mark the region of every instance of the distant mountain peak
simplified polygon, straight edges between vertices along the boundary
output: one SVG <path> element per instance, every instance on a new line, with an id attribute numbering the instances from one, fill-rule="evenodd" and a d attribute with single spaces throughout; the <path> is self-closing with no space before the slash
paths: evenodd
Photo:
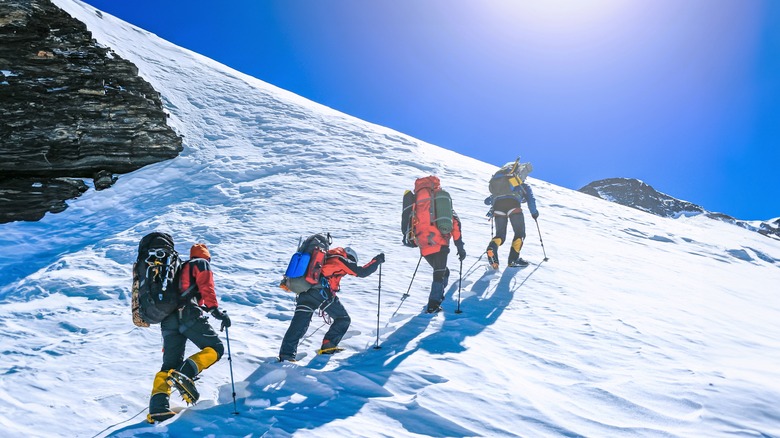
<path id="1" fill-rule="evenodd" d="M 651 186 L 641 180 L 630 178 L 609 178 L 592 182 L 579 190 L 579 191 L 613 202 L 638 209 L 659 216 L 673 218 L 684 216 L 693 216 L 706 213 L 705 209 L 698 205 L 678 199 L 657 191 Z"/>
<path id="2" fill-rule="evenodd" d="M 759 221 L 752 223 L 740 220 L 722 213 L 711 212 L 696 204 L 678 199 L 658 191 L 648 184 L 640 180 L 632 178 L 609 178 L 592 182 L 578 190 L 579 191 L 608 201 L 635 208 L 658 216 L 670 218 L 678 218 L 682 216 L 694 216 L 702 214 L 710 218 L 733 224 L 770 237 L 780 239 L 780 218 L 764 222 Z"/>

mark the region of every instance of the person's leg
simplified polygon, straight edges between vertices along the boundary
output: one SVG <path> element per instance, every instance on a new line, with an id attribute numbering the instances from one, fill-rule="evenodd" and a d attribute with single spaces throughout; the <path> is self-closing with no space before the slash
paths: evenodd
<path id="1" fill-rule="evenodd" d="M 193 306 L 186 306 L 182 312 L 182 321 L 187 321 L 181 325 L 187 328 L 182 333 L 201 350 L 186 359 L 178 370 L 191 379 L 195 377 L 203 371 L 218 361 L 222 356 L 224 352 L 224 346 L 217 333 L 210 324 L 207 316 L 198 309 Z"/>
<path id="2" fill-rule="evenodd" d="M 322 350 L 336 347 L 350 326 L 351 320 L 346 310 L 338 298 L 334 296 L 332 299 L 324 303 L 322 310 L 328 314 L 332 320 L 329 330 L 325 333 L 322 344 Z"/>
<path id="3" fill-rule="evenodd" d="M 444 298 L 444 294 L 449 275 L 449 271 L 446 265 L 449 252 L 449 247 L 444 246 L 439 252 L 424 257 L 433 268 L 433 280 L 431 286 L 427 308 L 428 313 L 438 311 L 441 304 Z"/>
<path id="4" fill-rule="evenodd" d="M 308 328 L 313 314 L 325 298 L 321 294 L 319 289 L 311 289 L 298 295 L 296 299 L 296 308 L 288 329 L 283 339 L 279 354 L 280 361 L 291 360 L 295 360 L 298 344 L 300 340 L 305 334 Z"/>
<path id="5" fill-rule="evenodd" d="M 178 315 L 175 311 L 161 322 L 161 328 L 163 340 L 163 362 L 160 370 L 154 377 L 152 393 L 150 397 L 149 408 L 149 414 L 147 417 L 148 422 L 162 421 L 174 415 L 170 410 L 169 403 L 171 388 L 167 380 L 168 372 L 172 369 L 177 369 L 183 362 L 186 341 L 186 337 L 179 333 L 178 328 Z"/>
<path id="6" fill-rule="evenodd" d="M 514 235 L 507 263 L 512 264 L 518 261 L 520 252 L 526 235 L 524 217 L 522 211 L 518 209 L 515 213 L 510 214 L 509 218 L 511 222 L 514 233 Z"/>
<path id="7" fill-rule="evenodd" d="M 489 264 L 495 269 L 498 269 L 499 265 L 498 258 L 498 248 L 502 245 L 505 240 L 506 236 L 508 220 L 506 212 L 500 211 L 495 211 L 493 218 L 496 228 L 496 233 L 493 239 L 489 243 L 486 252 Z"/>

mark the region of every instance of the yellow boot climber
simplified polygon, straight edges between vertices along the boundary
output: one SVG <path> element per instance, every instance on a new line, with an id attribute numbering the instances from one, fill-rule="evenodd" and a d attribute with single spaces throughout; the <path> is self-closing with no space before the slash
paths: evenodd
<path id="1" fill-rule="evenodd" d="M 218 354 L 212 347 L 207 347 L 199 352 L 194 354 L 187 359 L 178 370 L 170 370 L 167 375 L 168 383 L 177 388 L 184 401 L 190 404 L 195 404 L 199 398 L 199 393 L 195 387 L 194 380 L 198 374 L 212 365 L 220 358 Z"/>
<path id="2" fill-rule="evenodd" d="M 199 352 L 194 354 L 187 359 L 178 370 L 159 371 L 155 376 L 147 421 L 152 423 L 164 421 L 176 415 L 169 407 L 169 399 L 171 391 L 171 386 L 175 386 L 185 401 L 190 404 L 197 402 L 199 395 L 193 380 L 199 373 L 212 365 L 220 358 L 217 353 L 212 347 L 207 347 Z"/>
<path id="3" fill-rule="evenodd" d="M 513 240 L 509 256 L 508 265 L 510 267 L 526 267 L 529 263 L 523 259 L 518 256 L 523 245 L 523 238 L 518 237 Z"/>
<path id="4" fill-rule="evenodd" d="M 168 376 L 168 371 L 160 371 L 155 375 L 149 407 L 149 413 L 147 416 L 147 422 L 152 423 L 164 421 L 176 415 L 176 413 L 170 410 L 169 403 L 169 399 L 171 387 L 167 380 Z"/>
<path id="5" fill-rule="evenodd" d="M 498 247 L 503 243 L 503 239 L 499 237 L 494 237 L 490 242 L 486 250 L 486 253 L 490 267 L 495 270 L 499 270 L 499 264 L 497 252 L 498 252 Z"/>

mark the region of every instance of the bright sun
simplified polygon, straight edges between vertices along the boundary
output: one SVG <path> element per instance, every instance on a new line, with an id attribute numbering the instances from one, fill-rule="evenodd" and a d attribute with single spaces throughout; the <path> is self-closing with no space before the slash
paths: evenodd
<path id="1" fill-rule="evenodd" d="M 563 30 L 575 33 L 591 28 L 605 25 L 612 20 L 616 20 L 619 13 L 626 10 L 630 3 L 624 0 L 490 0 L 483 3 L 484 7 L 499 15 L 501 20 L 510 21 L 531 30 L 543 32 Z"/>

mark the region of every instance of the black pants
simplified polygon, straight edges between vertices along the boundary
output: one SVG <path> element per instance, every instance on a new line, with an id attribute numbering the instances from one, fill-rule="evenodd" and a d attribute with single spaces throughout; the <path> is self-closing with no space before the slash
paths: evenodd
<path id="1" fill-rule="evenodd" d="M 218 335 L 209 323 L 207 318 L 200 309 L 192 305 L 188 304 L 179 311 L 175 311 L 161 322 L 161 327 L 163 339 L 163 362 L 161 371 L 180 368 L 184 361 L 186 341 L 190 340 L 201 350 L 207 347 L 212 347 L 220 358 L 224 352 L 224 347 Z"/>
<path id="2" fill-rule="evenodd" d="M 324 335 L 323 342 L 327 341 L 333 346 L 337 346 L 351 324 L 350 317 L 337 296 L 331 294 L 327 289 L 313 288 L 305 292 L 298 294 L 296 298 L 296 309 L 288 329 L 283 339 L 279 355 L 280 360 L 296 359 L 298 343 L 307 331 L 314 313 L 321 309 L 332 318 L 332 323 L 329 329 Z"/>
<path id="3" fill-rule="evenodd" d="M 428 263 L 433 269 L 433 279 L 429 296 L 428 308 L 435 308 L 440 305 L 444 298 L 444 291 L 447 286 L 450 272 L 447 266 L 448 257 L 450 250 L 448 246 L 443 246 L 440 251 L 424 257 Z"/>
<path id="4" fill-rule="evenodd" d="M 494 221 L 496 228 L 495 238 L 500 238 L 502 243 L 506 240 L 507 226 L 510 222 L 514 233 L 513 242 L 519 238 L 525 240 L 526 232 L 524 218 L 520 203 L 514 199 L 499 200 L 494 207 Z"/>

